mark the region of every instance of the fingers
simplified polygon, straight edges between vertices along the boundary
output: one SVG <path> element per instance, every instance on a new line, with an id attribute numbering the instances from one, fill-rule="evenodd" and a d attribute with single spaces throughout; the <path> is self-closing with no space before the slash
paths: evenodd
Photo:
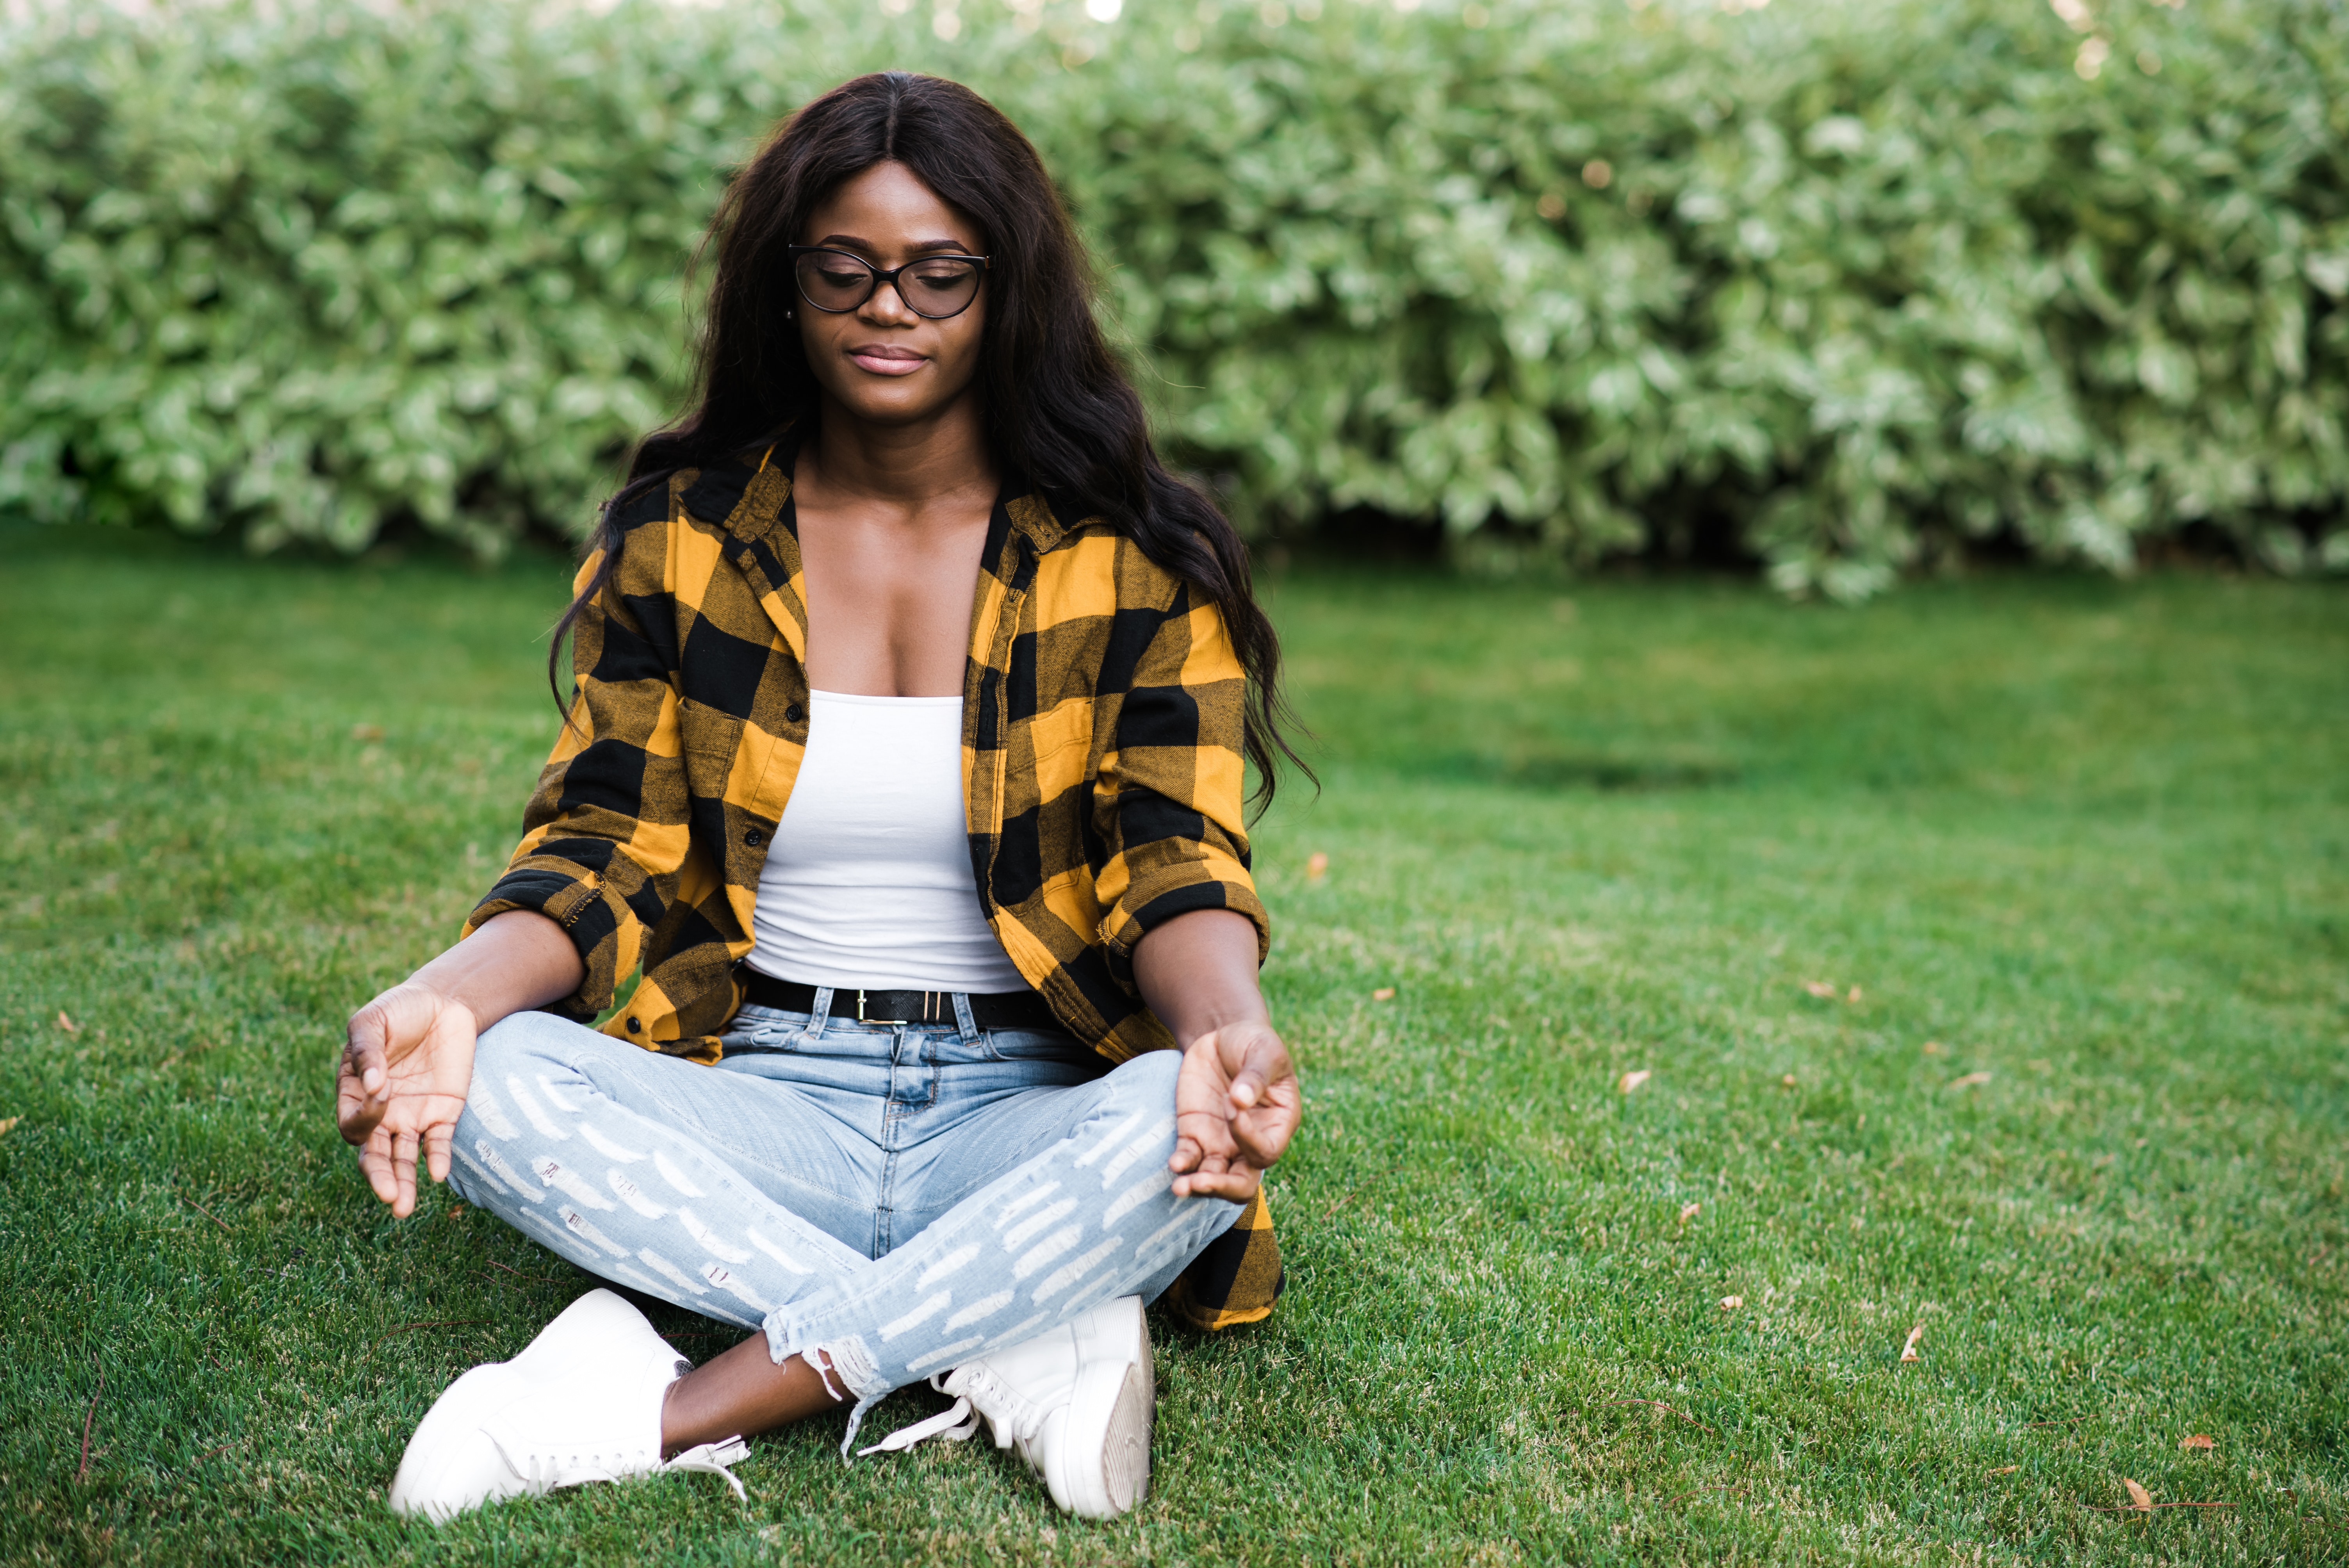
<path id="1" fill-rule="evenodd" d="M 371 1003 L 351 1017 L 337 1081 L 337 1119 L 342 1137 L 355 1144 L 368 1137 L 379 1122 L 388 1103 L 388 1075 L 384 1048 L 388 1025 L 379 1003 Z"/>
<path id="2" fill-rule="evenodd" d="M 389 1206 L 396 1218 L 406 1218 L 415 1211 L 419 1184 L 418 1161 L 420 1153 L 432 1180 L 446 1182 L 450 1170 L 454 1125 L 462 1102 L 450 1102 L 429 1108 L 427 1114 L 436 1118 L 420 1130 L 401 1123 L 409 1113 L 406 1109 L 394 1116 L 390 1124 L 379 1124 L 365 1139 L 357 1152 L 361 1170 L 376 1197 Z"/>
<path id="3" fill-rule="evenodd" d="M 395 1191 L 391 1200 L 394 1217 L 405 1219 L 414 1212 L 416 1200 L 416 1159 L 419 1143 L 414 1133 L 403 1131 L 394 1135 L 391 1143 L 390 1164 Z"/>
<path id="4" fill-rule="evenodd" d="M 385 1051 L 390 1043 L 391 1021 L 379 997 L 360 1009 L 351 1019 L 347 1033 L 346 1059 L 364 1095 L 379 1100 L 387 1090 L 388 1075 Z"/>
<path id="5" fill-rule="evenodd" d="M 339 1132 L 346 1141 L 355 1144 L 364 1143 L 378 1118 L 367 1113 L 356 1078 L 346 1067 L 337 1076 L 336 1115 Z"/>
<path id="6" fill-rule="evenodd" d="M 1232 1118 L 1229 1132 L 1244 1158 L 1261 1168 L 1273 1164 L 1284 1154 L 1301 1120 L 1301 1095 L 1293 1077 L 1270 1083 L 1260 1104 Z"/>
<path id="7" fill-rule="evenodd" d="M 1260 1169 L 1243 1162 L 1233 1162 L 1212 1170 L 1205 1169 L 1175 1179 L 1171 1188 L 1177 1197 L 1211 1196 L 1236 1202 L 1245 1202 L 1255 1194 L 1260 1183 Z"/>
<path id="8" fill-rule="evenodd" d="M 1284 1153 L 1298 1123 L 1301 1101 L 1292 1062 L 1278 1034 L 1263 1025 L 1237 1025 L 1198 1037 L 1186 1049 L 1176 1091 L 1177 1142 L 1169 1162 L 1176 1195 L 1208 1194 L 1244 1200 L 1257 1190 L 1261 1171 Z"/>
<path id="9" fill-rule="evenodd" d="M 1214 1168 L 1238 1152 L 1231 1136 L 1231 1123 L 1222 1117 L 1206 1113 L 1178 1113 L 1176 1120 L 1176 1141 L 1167 1167 L 1177 1174 L 1204 1168 Z"/>
<path id="10" fill-rule="evenodd" d="M 1233 1140 L 1239 1158 L 1261 1169 L 1274 1164 L 1284 1155 L 1297 1125 L 1297 1119 L 1293 1112 L 1285 1119 L 1252 1114 L 1236 1119 L 1232 1125 Z"/>
<path id="11" fill-rule="evenodd" d="M 1247 1111 L 1259 1105 L 1277 1084 L 1294 1081 L 1294 1069 L 1285 1047 L 1276 1033 L 1268 1026 L 1257 1026 L 1218 1031 L 1217 1047 L 1227 1067 L 1233 1068 L 1227 1099 L 1235 1113 Z"/>
<path id="12" fill-rule="evenodd" d="M 392 1175 L 391 1136 L 388 1130 L 378 1126 L 367 1135 L 358 1147 L 357 1157 L 361 1169 L 376 1196 L 388 1204 L 396 1199 L 397 1188 Z"/>
<path id="13" fill-rule="evenodd" d="M 453 1122 L 440 1122 L 427 1129 L 424 1137 L 424 1147 L 427 1168 L 432 1180 L 437 1182 L 446 1183 L 450 1171 Z"/>
<path id="14" fill-rule="evenodd" d="M 1201 1150 L 1190 1168 L 1176 1176 L 1171 1186 L 1174 1196 L 1186 1197 L 1205 1192 L 1211 1184 L 1222 1177 L 1229 1164 L 1228 1154 Z"/>

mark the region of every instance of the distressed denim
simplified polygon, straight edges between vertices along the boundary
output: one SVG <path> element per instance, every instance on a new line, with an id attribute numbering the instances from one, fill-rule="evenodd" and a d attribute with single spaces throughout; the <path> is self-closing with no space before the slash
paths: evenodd
<path id="1" fill-rule="evenodd" d="M 955 997 L 957 1023 L 888 1026 L 829 1016 L 830 995 L 819 992 L 812 1015 L 743 1007 L 714 1068 L 647 1051 L 544 1012 L 513 1015 L 480 1037 L 469 1099 L 453 1137 L 452 1188 L 585 1270 L 727 1323 L 763 1330 L 774 1360 L 816 1351 L 856 1398 L 849 1441 L 868 1408 L 893 1388 L 1041 1333 L 1113 1296 L 1154 1297 L 1240 1213 L 1240 1204 L 1170 1191 L 1177 1052 L 1147 1052 L 1114 1068 L 1064 1033 L 972 1028 L 967 999 Z"/>

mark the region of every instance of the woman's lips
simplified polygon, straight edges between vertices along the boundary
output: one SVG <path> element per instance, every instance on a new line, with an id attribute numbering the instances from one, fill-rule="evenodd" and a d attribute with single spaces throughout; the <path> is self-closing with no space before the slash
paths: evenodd
<path id="1" fill-rule="evenodd" d="M 847 351 L 848 357 L 862 369 L 874 374 L 895 377 L 911 374 L 926 363 L 926 357 L 906 349 L 883 345 L 867 345 L 853 347 Z"/>

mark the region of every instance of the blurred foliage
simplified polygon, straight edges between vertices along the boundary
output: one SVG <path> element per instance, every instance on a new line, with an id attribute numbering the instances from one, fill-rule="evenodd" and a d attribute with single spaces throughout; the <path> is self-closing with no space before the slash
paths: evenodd
<path id="1" fill-rule="evenodd" d="M 240 531 L 258 549 L 302 538 L 356 552 L 399 513 L 492 554 L 533 519 L 580 533 L 629 439 L 676 408 L 689 330 L 682 271 L 724 175 L 798 101 L 857 71 L 897 64 L 968 80 L 1019 119 L 1061 178 L 1103 263 L 1109 308 L 1178 458 L 1213 478 L 1245 526 L 1303 528 L 1361 506 L 1437 523 L 1482 566 L 1728 546 L 1764 559 L 1782 589 L 1857 599 L 1989 540 L 2125 572 L 2147 543 L 2199 524 L 2279 573 L 2349 568 L 2349 14 L 2326 0 L 1921 0 L 1712 7 L 1499 1 L 1405 12 L 1345 0 L 1145 0 L 1122 17 L 1115 0 L 768 0 L 709 8 L 631 2 L 605 12 L 512 0 L 175 7 L 161 15 L 20 3 L 0 29 L 0 508 Z"/>

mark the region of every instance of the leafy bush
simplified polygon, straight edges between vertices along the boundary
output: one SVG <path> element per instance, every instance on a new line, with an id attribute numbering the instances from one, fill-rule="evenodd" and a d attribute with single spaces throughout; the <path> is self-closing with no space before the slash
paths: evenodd
<path id="1" fill-rule="evenodd" d="M 957 76 L 995 97 L 1039 141 L 1103 258 L 1110 306 L 1178 456 L 1215 478 L 1247 525 L 1303 527 L 1361 506 L 1440 523 L 1468 557 L 1490 564 L 1733 541 L 1788 590 L 1856 598 L 1990 540 L 2125 571 L 2148 542 L 2198 528 L 2281 572 L 2349 567 L 2349 18 L 2326 1 L 1916 0 L 1759 9 L 1475 0 L 1439 14 L 1336 0 L 1064 5 L 1061 0 L 785 0 L 709 10 L 628 2 L 605 14 L 502 0 L 327 3 L 290 16 L 240 5 L 148 19 L 78 7 L 0 30 L 0 507 L 241 530 L 256 548 L 304 538 L 357 551 L 398 512 L 491 552 L 533 518 L 578 532 L 628 438 L 675 407 L 688 332 L 679 273 L 726 170 L 798 101 L 854 72 L 895 64 Z"/>

